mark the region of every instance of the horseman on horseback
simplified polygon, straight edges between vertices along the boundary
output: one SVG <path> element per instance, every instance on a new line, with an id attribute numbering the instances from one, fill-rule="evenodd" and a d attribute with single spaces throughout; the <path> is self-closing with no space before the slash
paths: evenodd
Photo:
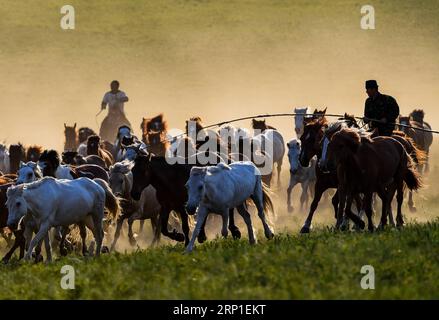
<path id="1" fill-rule="evenodd" d="M 395 126 L 394 124 L 399 115 L 399 107 L 395 99 L 389 95 L 381 94 L 378 90 L 378 85 L 376 80 L 368 80 L 366 83 L 366 91 L 369 96 L 365 103 L 364 118 L 364 122 L 369 124 L 369 126 L 372 130 L 377 128 L 379 136 L 391 136 Z"/>
<path id="2" fill-rule="evenodd" d="M 105 109 L 108 104 L 109 110 L 108 114 L 102 122 L 99 134 L 103 140 L 112 142 L 116 139 L 117 133 L 119 127 L 125 125 L 131 128 L 131 125 L 124 112 L 124 103 L 128 102 L 128 98 L 124 92 L 119 90 L 119 83 L 116 79 L 110 83 L 111 91 L 107 92 L 104 96 L 101 105 L 101 111 Z"/>

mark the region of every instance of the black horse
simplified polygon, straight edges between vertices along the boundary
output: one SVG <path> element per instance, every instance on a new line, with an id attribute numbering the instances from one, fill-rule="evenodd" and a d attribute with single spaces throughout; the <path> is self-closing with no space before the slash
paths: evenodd
<path id="1" fill-rule="evenodd" d="M 161 210 L 159 220 L 161 227 L 162 234 L 172 239 L 180 242 L 184 241 L 186 246 L 189 242 L 189 232 L 188 215 L 185 208 L 187 200 L 187 191 L 185 185 L 189 178 L 191 169 L 195 165 L 189 164 L 179 164 L 181 163 L 169 164 L 164 157 L 152 157 L 148 155 L 139 154 L 135 160 L 135 164 L 132 170 L 133 178 L 133 186 L 131 191 L 131 195 L 134 200 L 139 200 L 143 189 L 151 184 L 156 189 L 157 199 L 161 206 Z M 181 216 L 183 234 L 179 233 L 175 229 L 171 232 L 167 229 L 169 214 L 173 210 Z M 240 232 L 234 223 L 233 211 L 229 221 L 229 228 L 234 238 L 240 238 Z M 198 237 L 200 244 L 206 240 L 206 235 L 203 227 Z"/>

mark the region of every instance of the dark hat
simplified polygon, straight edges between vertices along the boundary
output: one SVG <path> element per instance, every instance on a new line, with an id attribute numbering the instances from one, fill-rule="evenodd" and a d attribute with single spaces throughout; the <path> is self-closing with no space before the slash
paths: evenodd
<path id="1" fill-rule="evenodd" d="M 378 88 L 378 85 L 376 80 L 367 80 L 365 84 L 366 89 L 373 88 Z"/>

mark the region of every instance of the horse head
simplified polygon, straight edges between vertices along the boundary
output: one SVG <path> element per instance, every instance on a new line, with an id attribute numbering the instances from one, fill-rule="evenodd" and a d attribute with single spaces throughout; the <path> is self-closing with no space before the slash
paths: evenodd
<path id="1" fill-rule="evenodd" d="M 8 213 L 7 226 L 12 230 L 16 229 L 21 218 L 26 214 L 28 210 L 28 206 L 26 201 L 23 195 L 23 184 L 18 186 L 10 186 L 7 191 L 7 198 L 6 205 L 8 209 Z"/>
<path id="2" fill-rule="evenodd" d="M 43 177 L 43 175 L 39 167 L 36 162 L 30 161 L 26 163 L 20 161 L 20 167 L 17 173 L 17 179 L 16 184 L 18 185 L 20 184 L 33 182 Z"/>
<path id="3" fill-rule="evenodd" d="M 152 171 L 150 166 L 151 156 L 149 155 L 139 153 L 134 161 L 134 165 L 131 170 L 133 177 L 133 183 L 131 191 L 131 195 L 134 200 L 139 200 L 143 189 L 150 185 L 151 181 L 151 173 Z"/>
<path id="4" fill-rule="evenodd" d="M 207 167 L 192 167 L 189 178 L 185 185 L 188 195 L 188 200 L 186 206 L 187 213 L 191 215 L 195 214 L 197 208 L 202 199 L 204 188 L 204 179 L 207 171 Z"/>
<path id="5" fill-rule="evenodd" d="M 301 151 L 299 159 L 301 166 L 308 167 L 310 163 L 310 160 L 320 152 L 320 144 L 324 135 L 324 130 L 327 125 L 326 118 L 317 119 L 305 125 L 303 134 L 300 138 L 301 144 Z"/>
<path id="6" fill-rule="evenodd" d="M 39 159 L 38 162 L 39 167 L 42 169 L 43 176 L 48 176 L 55 177 L 55 173 L 58 168 L 59 167 L 61 162 L 60 159 L 58 152 L 55 150 L 44 150 Z"/>
<path id="7" fill-rule="evenodd" d="M 100 145 L 100 141 L 101 141 L 100 137 L 96 135 L 91 135 L 93 136 L 89 136 L 87 140 L 87 155 L 99 155 L 98 150 L 99 152 Z"/>

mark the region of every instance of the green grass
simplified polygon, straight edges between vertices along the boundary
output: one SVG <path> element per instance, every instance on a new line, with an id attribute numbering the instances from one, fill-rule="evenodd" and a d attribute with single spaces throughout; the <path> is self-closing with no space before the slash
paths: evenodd
<path id="1" fill-rule="evenodd" d="M 196 247 L 194 253 L 185 255 L 181 245 L 170 246 L 127 254 L 116 254 L 104 255 L 99 258 L 66 257 L 48 265 L 16 262 L 0 267 L 1 299 L 432 299 L 439 297 L 439 221 L 431 223 L 410 225 L 401 231 L 393 229 L 375 233 L 343 233 L 319 230 L 309 235 L 280 235 L 271 241 L 262 240 L 255 246 L 250 246 L 246 240 L 236 241 L 218 239 Z M 76 290 L 63 290 L 60 286 L 60 268 L 66 264 L 74 266 L 76 273 Z M 375 290 L 363 290 L 360 286 L 362 265 L 372 265 L 375 269 Z"/>

